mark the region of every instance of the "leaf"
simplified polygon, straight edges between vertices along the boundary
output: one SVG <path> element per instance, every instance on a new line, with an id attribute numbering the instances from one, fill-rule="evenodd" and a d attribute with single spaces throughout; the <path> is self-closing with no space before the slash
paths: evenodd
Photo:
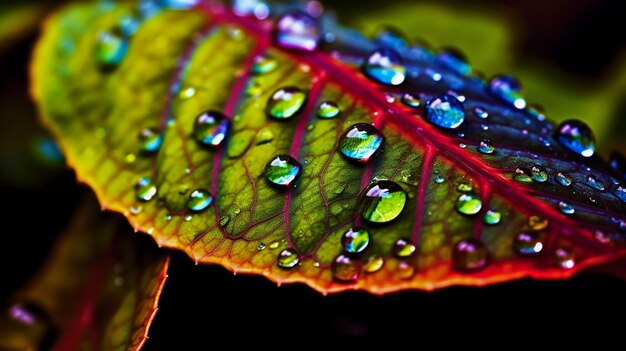
<path id="1" fill-rule="evenodd" d="M 528 276 L 539 278 L 563 278 L 589 266 L 622 257 L 622 234 L 618 228 L 626 207 L 617 176 L 598 156 L 582 158 L 555 140 L 555 127 L 536 112 L 514 108 L 511 102 L 489 91 L 488 83 L 459 71 L 458 63 L 447 61 L 420 47 L 411 48 L 395 35 L 379 38 L 376 43 L 325 18 L 326 43 L 313 52 L 286 49 L 272 41 L 273 21 L 235 15 L 222 5 L 206 2 L 188 11 L 164 10 L 143 21 L 131 39 L 123 59 L 103 62 L 93 54 L 104 33 L 112 34 L 120 21 L 133 13 L 132 6 L 120 5 L 111 9 L 85 5 L 72 7 L 50 21 L 36 52 L 33 67 L 33 92 L 42 109 L 45 123 L 55 132 L 80 179 L 94 187 L 103 207 L 124 213 L 136 229 L 150 234 L 163 246 L 184 250 L 198 263 L 218 263 L 236 272 L 262 274 L 277 282 L 304 282 L 324 293 L 356 288 L 381 293 L 408 288 L 432 289 L 455 284 L 481 285 Z M 384 86 L 366 78 L 361 67 L 365 59 L 377 46 L 398 49 L 407 70 L 405 82 L 398 86 Z M 463 105 L 465 118 L 451 131 L 431 125 L 424 106 L 428 100 L 446 92 L 460 97 L 446 96 L 441 105 Z M 382 142 L 376 137 L 343 143 L 343 135 L 360 123 L 370 124 L 383 133 L 385 142 L 377 154 L 364 152 Z M 222 128 L 230 121 L 230 131 L 225 139 L 194 127 L 197 116 Z M 317 118 L 317 108 L 324 100 L 336 104 L 340 112 L 335 118 Z M 380 204 L 364 195 L 385 194 L 384 189 L 399 190 Z M 397 65 L 378 77 L 393 82 L 402 72 Z M 346 157 L 354 146 L 361 147 L 362 162 L 352 162 Z M 266 165 L 271 161 L 291 167 L 279 168 L 266 179 Z M 559 171 L 573 178 L 569 187 L 556 182 Z M 283 46 L 311 46 L 311 41 L 284 41 Z M 420 99 L 404 99 L 419 109 L 401 102 L 404 92 Z M 372 128 L 362 124 L 351 136 Z M 321 114 L 333 116 L 331 103 Z M 118 39 L 116 47 L 122 52 L 127 47 Z M 362 232 L 355 225 L 369 231 L 369 243 Z M 448 122 L 446 112 L 438 123 Z M 269 104 L 270 97 L 282 101 Z"/>
<path id="2" fill-rule="evenodd" d="M 121 350 L 139 350 L 147 339 L 147 331 L 155 315 L 157 303 L 166 278 L 169 257 L 131 236 L 130 228 L 117 216 L 101 213 L 94 200 L 88 199 L 78 211 L 72 223 L 60 237 L 56 247 L 36 278 L 14 297 L 12 302 L 0 318 L 0 349 L 47 349 L 54 345 L 54 349 L 64 350 L 77 349 Z"/>

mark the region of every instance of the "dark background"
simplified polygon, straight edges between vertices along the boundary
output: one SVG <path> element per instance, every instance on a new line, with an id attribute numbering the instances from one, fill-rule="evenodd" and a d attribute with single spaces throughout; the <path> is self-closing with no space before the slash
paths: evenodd
<path id="1" fill-rule="evenodd" d="M 212 347 L 212 338 L 226 338 L 230 346 L 258 341 L 271 347 L 299 347 L 334 337 L 363 337 L 418 345 L 428 341 L 447 342 L 430 332 L 455 333 L 474 332 L 468 343 L 486 343 L 494 329 L 508 331 L 513 344 L 522 345 L 544 335 L 554 335 L 554 328 L 568 328 L 571 336 L 596 335 L 601 339 L 618 336 L 612 330 L 626 327 L 626 282 L 612 277 L 588 273 L 581 274 L 568 281 L 539 281 L 523 280 L 481 288 L 454 287 L 434 292 L 408 291 L 380 297 L 360 292 L 351 292 L 325 297 L 303 285 L 276 286 L 264 278 L 253 276 L 236 276 L 221 267 L 195 265 L 180 253 L 175 253 L 170 274 L 146 350 L 193 349 L 192 345 L 203 345 L 201 349 Z M 72 172 L 49 163 L 34 162 L 30 142 L 41 135 L 35 125 L 35 111 L 27 96 L 27 64 L 37 31 L 34 27 L 0 48 L 0 194 L 3 224 L 0 257 L 0 301 L 7 301 L 13 292 L 24 285 L 42 263 L 58 232 L 62 231 L 85 188 L 77 186 Z M 626 47 L 621 8 L 617 1 L 536 1 L 510 0 L 506 1 L 463 1 L 486 9 L 496 3 L 509 9 L 525 33 L 517 49 L 525 57 L 541 60 L 580 79 L 592 82 L 617 60 Z M 366 6 L 386 6 L 378 1 L 335 0 L 341 17 L 348 17 L 355 8 Z M 298 342 L 280 346 L 290 338 L 298 338 Z M 452 7 L 461 2 L 447 1 Z M 47 2 L 49 8 L 54 8 L 54 2 Z"/>

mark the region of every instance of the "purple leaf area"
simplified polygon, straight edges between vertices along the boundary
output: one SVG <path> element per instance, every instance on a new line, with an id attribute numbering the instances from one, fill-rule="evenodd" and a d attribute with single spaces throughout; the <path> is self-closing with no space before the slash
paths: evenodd
<path id="1" fill-rule="evenodd" d="M 278 282 L 305 282 L 324 293 L 357 288 L 382 293 L 407 288 L 431 289 L 454 284 L 479 285 L 522 277 L 561 278 L 593 265 L 625 256 L 626 189 L 622 184 L 623 175 L 597 155 L 591 130 L 576 120 L 555 127 L 536 106 L 527 106 L 516 78 L 500 75 L 487 82 L 475 76 L 461 54 L 449 52 L 434 53 L 387 32 L 372 41 L 338 25 L 331 19 L 277 5 L 269 19 L 259 19 L 213 2 L 203 1 L 188 11 L 164 11 L 144 24 L 130 40 L 130 51 L 113 73 L 100 73 L 87 58 L 69 65 L 92 79 L 46 81 L 45 74 L 66 61 L 55 57 L 43 64 L 48 41 L 44 40 L 35 61 L 35 93 L 79 176 L 94 188 L 104 207 L 125 213 L 136 229 L 154 236 L 158 244 L 186 251 L 197 263 L 219 263 L 237 272 L 263 274 Z M 137 154 L 138 141 L 127 136 L 155 124 L 164 132 L 152 154 Z M 78 101 L 52 102 L 60 90 L 50 88 L 65 82 L 78 92 Z M 149 49 L 150 38 L 161 36 L 171 44 L 156 61 Z M 218 118 L 199 132 L 197 116 L 204 112 Z M 175 20 L 186 25 L 168 33 L 164 23 Z M 99 12 L 92 16 L 114 22 L 116 16 Z M 98 135 L 98 130 L 105 143 L 88 140 L 83 135 Z M 93 46 L 75 34 L 76 45 Z M 150 104 L 136 96 L 147 89 Z M 113 92 L 95 89 L 104 81 Z M 221 129 L 221 119 L 231 122 L 227 129 Z"/>

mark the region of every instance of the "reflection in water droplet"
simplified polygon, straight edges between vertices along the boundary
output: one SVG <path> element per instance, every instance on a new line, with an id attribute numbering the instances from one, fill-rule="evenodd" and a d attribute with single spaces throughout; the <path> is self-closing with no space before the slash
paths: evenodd
<path id="1" fill-rule="evenodd" d="M 421 99 L 416 95 L 409 93 L 405 93 L 402 97 L 402 102 L 407 106 L 416 108 L 420 106 L 421 104 Z"/>
<path id="2" fill-rule="evenodd" d="M 589 175 L 587 178 L 587 184 L 591 187 L 596 190 L 603 191 L 605 190 L 605 186 L 594 176 L 593 175 Z"/>
<path id="3" fill-rule="evenodd" d="M 456 98 L 450 95 L 440 95 L 428 101 L 426 108 L 426 119 L 431 123 L 442 128 L 451 129 L 457 128 L 464 122 L 465 114 L 463 104 Z"/>
<path id="4" fill-rule="evenodd" d="M 259 244 L 257 246 L 257 250 L 261 251 L 265 249 L 266 247 L 266 246 L 263 242 L 259 242 Z"/>
<path id="5" fill-rule="evenodd" d="M 339 149 L 343 155 L 354 161 L 364 163 L 368 161 L 378 150 L 384 141 L 384 136 L 375 127 L 370 124 L 364 123 L 359 123 L 349 127 L 342 135 L 339 142 Z"/>
<path id="6" fill-rule="evenodd" d="M 576 262 L 576 258 L 573 252 L 566 248 L 559 248 L 555 250 L 554 255 L 555 262 L 557 266 L 563 269 L 569 269 L 574 268 Z"/>
<path id="7" fill-rule="evenodd" d="M 626 203 L 626 188 L 622 187 L 624 186 L 620 186 L 614 191 L 614 195 L 616 195 L 621 201 Z"/>
<path id="8" fill-rule="evenodd" d="M 495 147 L 487 140 L 482 140 L 477 148 L 477 149 L 480 153 L 487 154 L 491 154 L 495 151 Z"/>
<path id="9" fill-rule="evenodd" d="M 528 224 L 531 229 L 537 231 L 543 230 L 547 228 L 550 222 L 546 219 L 538 216 L 530 216 L 529 219 Z"/>
<path id="10" fill-rule="evenodd" d="M 585 157 L 590 157 L 594 155 L 595 151 L 595 137 L 591 129 L 583 122 L 576 120 L 568 120 L 561 123 L 557 128 L 555 134 L 555 138 L 565 147 L 575 153 Z"/>
<path id="11" fill-rule="evenodd" d="M 370 257 L 367 260 L 363 265 L 363 271 L 366 273 L 374 273 L 378 271 L 383 267 L 384 263 L 384 259 L 379 256 L 375 255 Z"/>
<path id="12" fill-rule="evenodd" d="M 406 192 L 397 184 L 393 182 L 384 180 L 380 180 L 371 184 L 364 189 L 359 197 L 359 211 L 365 220 L 376 223 L 386 223 L 392 221 L 400 215 L 405 206 L 407 197 Z"/>
<path id="13" fill-rule="evenodd" d="M 438 53 L 437 57 L 438 61 L 444 64 L 451 69 L 457 73 L 463 76 L 469 76 L 471 73 L 471 68 L 466 57 L 462 52 L 457 49 L 451 48 L 446 48 Z"/>
<path id="14" fill-rule="evenodd" d="M 530 104 L 527 109 L 528 113 L 540 121 L 544 121 L 546 117 L 545 116 L 544 108 L 536 104 Z"/>
<path id="15" fill-rule="evenodd" d="M 476 117 L 483 119 L 487 118 L 489 116 L 488 113 L 484 108 L 480 107 L 475 107 L 473 111 Z"/>
<path id="16" fill-rule="evenodd" d="M 136 196 L 140 201 L 150 201 L 157 193 L 157 188 L 150 177 L 141 177 L 135 186 Z"/>
<path id="17" fill-rule="evenodd" d="M 358 261 L 346 255 L 341 254 L 332 262 L 331 266 L 331 270 L 333 274 L 334 279 L 343 282 L 351 282 L 357 280 L 360 274 L 361 267 Z"/>
<path id="18" fill-rule="evenodd" d="M 526 107 L 526 103 L 522 96 L 522 87 L 519 81 L 514 77 L 510 75 L 498 75 L 493 77 L 490 83 L 489 87 L 491 92 L 511 104 L 518 109 L 522 109 Z"/>
<path id="19" fill-rule="evenodd" d="M 520 182 L 529 183 L 533 180 L 531 171 L 528 169 L 524 167 L 520 167 L 516 168 L 515 173 L 513 177 L 513 179 Z"/>
<path id="20" fill-rule="evenodd" d="M 304 104 L 307 97 L 306 93 L 300 89 L 295 87 L 285 87 L 279 89 L 272 94 L 267 104 L 267 111 L 268 115 L 276 119 L 283 120 L 292 118 L 300 111 Z"/>
<path id="21" fill-rule="evenodd" d="M 531 169 L 532 179 L 537 182 L 546 182 L 548 178 L 548 174 L 545 168 L 539 165 L 534 165 Z"/>
<path id="22" fill-rule="evenodd" d="M 238 16 L 253 16 L 261 20 L 267 18 L 269 15 L 270 10 L 268 5 L 264 1 L 258 0 L 232 0 L 232 9 L 234 13 Z"/>
<path id="23" fill-rule="evenodd" d="M 285 269 L 289 269 L 294 267 L 299 263 L 300 259 L 300 258 L 296 251 L 292 250 L 294 249 L 285 249 L 279 253 L 277 261 L 278 266 Z"/>
<path id="24" fill-rule="evenodd" d="M 331 101 L 325 101 L 320 104 L 318 108 L 317 115 L 320 118 L 324 119 L 328 119 L 333 118 L 339 115 L 340 111 L 339 107 L 338 106 L 335 102 Z"/>
<path id="25" fill-rule="evenodd" d="M 562 213 L 570 215 L 575 213 L 575 208 L 563 201 L 560 201 L 558 205 L 559 209 Z"/>
<path id="26" fill-rule="evenodd" d="M 368 246 L 370 241 L 370 237 L 369 232 L 365 229 L 358 227 L 352 227 L 345 232 L 342 238 L 342 245 L 345 251 L 349 253 L 360 253 L 364 251 Z"/>
<path id="27" fill-rule="evenodd" d="M 456 210 L 460 213 L 466 215 L 475 215 L 480 211 L 482 207 L 482 203 L 478 195 L 471 193 L 467 193 L 465 194 L 461 194 L 458 198 L 456 204 Z"/>
<path id="28" fill-rule="evenodd" d="M 194 138 L 201 144 L 215 147 L 220 145 L 225 139 L 227 135 L 229 127 L 229 121 L 227 117 L 220 112 L 211 110 L 202 113 L 194 120 L 193 133 Z"/>
<path id="29" fill-rule="evenodd" d="M 395 271 L 394 274 L 395 277 L 401 280 L 405 280 L 409 279 L 413 277 L 415 273 L 415 266 L 409 262 L 402 260 L 403 261 L 399 261 Z"/>
<path id="30" fill-rule="evenodd" d="M 162 141 L 162 137 L 160 132 L 157 128 L 152 127 L 146 128 L 141 130 L 138 137 L 141 150 L 148 153 L 156 152 L 160 148 Z"/>
<path id="31" fill-rule="evenodd" d="M 501 214 L 499 211 L 492 209 L 486 211 L 483 219 L 484 223 L 490 225 L 494 225 L 500 223 L 501 219 Z"/>
<path id="32" fill-rule="evenodd" d="M 297 11 L 286 13 L 277 20 L 275 29 L 273 34 L 274 40 L 280 47 L 291 49 L 305 51 L 315 51 L 320 40 L 321 32 L 317 21 L 305 12 Z"/>
<path id="33" fill-rule="evenodd" d="M 542 252 L 544 245 L 542 241 L 541 234 L 537 232 L 520 232 L 514 237 L 513 244 L 513 250 L 517 253 L 524 256 L 531 256 L 536 255 Z"/>
<path id="34" fill-rule="evenodd" d="M 457 186 L 457 190 L 460 192 L 469 192 L 473 190 L 473 187 L 471 183 L 461 183 Z"/>
<path id="35" fill-rule="evenodd" d="M 573 181 L 570 175 L 568 174 L 563 172 L 559 172 L 556 176 L 556 180 L 560 185 L 565 186 L 569 186 L 571 185 Z"/>
<path id="36" fill-rule="evenodd" d="M 401 58 L 393 49 L 378 49 L 371 53 L 365 62 L 362 69 L 367 76 L 379 83 L 389 85 L 399 85 L 404 82 L 405 78 L 406 70 Z"/>
<path id="37" fill-rule="evenodd" d="M 273 57 L 266 54 L 262 54 L 255 57 L 251 70 L 252 73 L 256 75 L 261 75 L 269 73 L 275 70 L 278 66 L 278 61 Z"/>
<path id="38" fill-rule="evenodd" d="M 440 175 L 437 175 L 434 180 L 436 182 L 434 183 L 440 184 L 444 182 L 445 180 L 445 178 Z"/>
<path id="39" fill-rule="evenodd" d="M 210 206 L 213 201 L 213 197 L 211 193 L 207 190 L 203 189 L 197 189 L 192 192 L 189 197 L 187 202 L 187 206 L 189 210 L 197 212 L 201 211 L 205 209 Z"/>
<path id="40" fill-rule="evenodd" d="M 278 155 L 266 164 L 264 176 L 272 183 L 278 186 L 286 188 L 291 186 L 294 184 L 298 177 L 302 168 L 301 164 L 290 156 L 288 155 Z"/>
<path id="41" fill-rule="evenodd" d="M 459 241 L 454 247 L 452 254 L 452 262 L 455 269 L 462 272 L 474 272 L 484 268 L 488 265 L 489 256 L 488 252 L 484 244 L 480 241 L 474 238 L 470 238 Z"/>
<path id="42" fill-rule="evenodd" d="M 410 256 L 416 251 L 416 247 L 410 239 L 402 238 L 396 241 L 393 246 L 392 251 L 393 255 L 399 258 L 405 258 Z"/>
<path id="43" fill-rule="evenodd" d="M 119 34 L 111 32 L 103 32 L 98 35 L 96 47 L 96 58 L 98 65 L 102 70 L 107 71 L 114 69 L 122 62 L 127 53 L 129 44 L 127 39 L 123 38 Z"/>

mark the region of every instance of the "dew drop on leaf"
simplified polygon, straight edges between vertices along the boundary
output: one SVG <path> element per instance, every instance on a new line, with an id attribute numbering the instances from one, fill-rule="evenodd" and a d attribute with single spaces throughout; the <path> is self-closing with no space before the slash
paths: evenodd
<path id="1" fill-rule="evenodd" d="M 287 12 L 277 20 L 274 32 L 274 40 L 278 46 L 289 49 L 305 51 L 315 51 L 319 44 L 321 33 L 317 20 L 306 13 L 301 11 Z"/>
<path id="2" fill-rule="evenodd" d="M 211 110 L 202 113 L 195 119 L 193 129 L 193 137 L 201 144 L 215 147 L 220 145 L 225 139 L 227 135 L 229 127 L 229 121 L 227 117 L 220 112 Z"/>
<path id="3" fill-rule="evenodd" d="M 299 263 L 300 259 L 299 255 L 293 249 L 287 248 L 280 252 L 278 256 L 277 262 L 278 266 L 282 268 L 289 269 L 294 267 Z"/>
<path id="4" fill-rule="evenodd" d="M 351 282 L 357 280 L 360 274 L 361 267 L 358 261 L 354 259 L 347 255 L 341 254 L 335 258 L 331 265 L 331 269 L 334 279 L 343 282 Z"/>
<path id="5" fill-rule="evenodd" d="M 364 64 L 362 69 L 367 76 L 376 82 L 387 85 L 399 85 L 405 81 L 406 69 L 398 53 L 391 49 L 377 49 L 369 55 Z"/>
<path id="6" fill-rule="evenodd" d="M 614 192 L 614 193 L 622 202 L 626 203 L 626 188 L 622 187 L 624 186 L 619 186 Z"/>
<path id="7" fill-rule="evenodd" d="M 457 186 L 457 190 L 460 192 L 468 192 L 472 191 L 473 187 L 471 183 L 461 183 Z"/>
<path id="8" fill-rule="evenodd" d="M 479 118 L 484 119 L 485 119 L 489 116 L 487 111 L 484 108 L 480 107 L 475 107 L 473 110 L 474 115 Z"/>
<path id="9" fill-rule="evenodd" d="M 128 50 L 129 45 L 128 40 L 122 37 L 118 33 L 110 32 L 101 32 L 98 36 L 95 53 L 98 66 L 104 71 L 108 71 L 116 68 L 123 60 Z"/>
<path id="10" fill-rule="evenodd" d="M 544 247 L 541 236 L 540 232 L 521 232 L 516 234 L 513 240 L 513 249 L 517 254 L 525 256 L 532 256 L 541 253 Z"/>
<path id="11" fill-rule="evenodd" d="M 265 249 L 266 247 L 266 246 L 263 242 L 259 242 L 259 244 L 257 246 L 257 250 L 261 251 Z"/>
<path id="12" fill-rule="evenodd" d="M 129 38 L 133 36 L 137 31 L 141 25 L 141 21 L 137 18 L 133 16 L 127 15 L 126 16 L 122 16 L 118 22 L 118 28 L 120 32 L 125 38 Z"/>
<path id="13" fill-rule="evenodd" d="M 486 267 L 488 262 L 489 256 L 488 251 L 482 241 L 472 238 L 460 240 L 454 247 L 452 254 L 452 262 L 455 269 L 462 272 L 474 272 L 482 269 Z"/>
<path id="14" fill-rule="evenodd" d="M 342 238 L 342 245 L 344 249 L 347 253 L 360 253 L 364 251 L 368 246 L 370 241 L 370 237 L 369 232 L 365 229 L 358 227 L 352 227 L 345 232 Z"/>
<path id="15" fill-rule="evenodd" d="M 268 181 L 275 185 L 286 188 L 294 184 L 301 171 L 302 167 L 300 163 L 288 155 L 278 155 L 266 164 L 265 170 L 264 174 Z"/>
<path id="16" fill-rule="evenodd" d="M 394 244 L 392 248 L 392 252 L 395 257 L 401 258 L 405 258 L 410 256 L 416 251 L 416 247 L 410 239 L 400 238 Z"/>
<path id="17" fill-rule="evenodd" d="M 554 255 L 555 262 L 557 266 L 563 269 L 570 269 L 574 267 L 576 263 L 576 258 L 574 254 L 571 250 L 562 247 L 555 250 Z"/>
<path id="18" fill-rule="evenodd" d="M 466 194 L 461 194 L 458 198 L 455 206 L 457 211 L 460 213 L 468 216 L 477 214 L 482 208 L 482 202 L 479 197 L 479 196 L 473 193 L 464 193 Z"/>
<path id="19" fill-rule="evenodd" d="M 540 121 L 544 121 L 546 117 L 545 116 L 544 108 L 539 105 L 536 104 L 532 104 L 527 107 L 527 112 L 538 120 Z"/>
<path id="20" fill-rule="evenodd" d="M 526 106 L 526 102 L 522 96 L 522 87 L 520 82 L 514 77 L 510 75 L 497 75 L 492 78 L 489 84 L 489 88 L 492 93 L 507 102 L 511 104 L 518 109 L 524 109 Z"/>
<path id="21" fill-rule="evenodd" d="M 317 116 L 322 119 L 330 119 L 335 117 L 339 115 L 340 111 L 339 107 L 335 102 L 331 101 L 325 101 L 320 104 L 317 111 Z"/>
<path id="22" fill-rule="evenodd" d="M 202 211 L 210 206 L 213 201 L 213 196 L 208 190 L 204 189 L 197 189 L 192 192 L 189 197 L 187 202 L 187 206 L 189 210 L 196 212 Z"/>
<path id="23" fill-rule="evenodd" d="M 548 174 L 546 170 L 543 166 L 538 165 L 534 165 L 531 169 L 531 171 L 532 179 L 537 182 L 546 182 L 548 178 Z"/>
<path id="24" fill-rule="evenodd" d="M 140 201 L 150 201 L 157 193 L 157 188 L 150 177 L 141 177 L 135 186 L 136 196 Z"/>
<path id="25" fill-rule="evenodd" d="M 273 57 L 267 54 L 262 54 L 255 57 L 251 70 L 252 74 L 261 75 L 269 73 L 275 70 L 278 66 L 278 61 Z"/>
<path id="26" fill-rule="evenodd" d="M 538 216 L 530 216 L 528 223 L 529 227 L 533 230 L 535 231 L 539 231 L 547 228 L 550 222 L 546 219 Z"/>
<path id="27" fill-rule="evenodd" d="M 463 53 L 457 49 L 451 48 L 446 48 L 439 52 L 437 56 L 437 60 L 443 64 L 457 73 L 463 76 L 469 76 L 471 73 L 471 66 L 469 65 L 467 57 Z"/>
<path id="28" fill-rule="evenodd" d="M 493 209 L 490 209 L 485 212 L 483 219 L 484 223 L 490 225 L 495 225 L 501 222 L 501 212 L 498 211 Z"/>
<path id="29" fill-rule="evenodd" d="M 487 140 L 482 140 L 477 148 L 478 151 L 483 154 L 491 154 L 495 151 L 495 147 Z"/>
<path id="30" fill-rule="evenodd" d="M 343 155 L 351 160 L 362 163 L 367 162 L 378 150 L 385 140 L 381 132 L 369 123 L 359 123 L 349 127 L 342 135 L 339 142 L 339 149 Z"/>
<path id="31" fill-rule="evenodd" d="M 270 10 L 269 6 L 263 1 L 257 0 L 232 0 L 232 9 L 234 13 L 238 16 L 253 16 L 261 20 L 266 18 L 269 16 Z"/>
<path id="32" fill-rule="evenodd" d="M 138 137 L 141 150 L 148 153 L 152 153 L 158 151 L 162 143 L 162 136 L 159 130 L 153 127 L 148 127 L 150 128 L 145 128 L 141 130 Z"/>
<path id="33" fill-rule="evenodd" d="M 370 257 L 364 262 L 363 267 L 363 271 L 366 273 L 374 273 L 378 271 L 383 267 L 384 263 L 384 259 L 379 256 L 375 255 Z"/>
<path id="34" fill-rule="evenodd" d="M 409 93 L 405 93 L 402 97 L 401 101 L 406 105 L 410 107 L 416 108 L 420 106 L 421 104 L 421 99 L 417 96 L 413 94 Z"/>
<path id="35" fill-rule="evenodd" d="M 394 274 L 395 277 L 401 280 L 406 280 L 412 278 L 415 274 L 415 270 L 416 272 L 415 266 L 409 262 L 402 260 L 403 261 L 399 261 L 395 271 Z"/>
<path id="36" fill-rule="evenodd" d="M 445 180 L 445 178 L 440 175 L 437 175 L 434 180 L 436 182 L 434 183 L 440 184 L 444 182 Z"/>
<path id="37" fill-rule="evenodd" d="M 406 204 L 407 194 L 399 185 L 393 182 L 384 180 L 379 180 L 366 187 L 362 192 L 359 199 L 359 211 L 364 219 L 370 222 L 379 223 L 386 223 L 392 221 L 400 215 Z"/>
<path id="38" fill-rule="evenodd" d="M 571 185 L 573 181 L 570 175 L 566 173 L 562 172 L 558 172 L 555 178 L 558 183 L 563 186 L 569 186 Z"/>
<path id="39" fill-rule="evenodd" d="M 533 178 L 532 177 L 532 172 L 527 168 L 523 167 L 519 167 L 517 168 L 516 168 L 514 176 L 513 175 L 514 180 L 521 182 L 528 183 L 532 182 Z"/>
<path id="40" fill-rule="evenodd" d="M 605 186 L 594 176 L 593 175 L 589 175 L 587 178 L 587 181 L 586 181 L 589 186 L 596 190 L 603 191 L 605 190 Z"/>
<path id="41" fill-rule="evenodd" d="M 574 207 L 563 201 L 560 201 L 558 205 L 558 207 L 561 213 L 569 215 L 576 213 Z"/>
<path id="42" fill-rule="evenodd" d="M 583 122 L 578 120 L 568 120 L 561 123 L 557 128 L 555 135 L 556 140 L 569 150 L 584 157 L 590 157 L 594 155 L 595 151 L 595 137 L 590 127 Z"/>
<path id="43" fill-rule="evenodd" d="M 283 120 L 292 118 L 302 109 L 307 97 L 306 93 L 300 89 L 295 87 L 285 87 L 279 89 L 272 94 L 267 104 L 267 111 L 268 115 L 276 119 Z"/>
<path id="44" fill-rule="evenodd" d="M 427 102 L 426 107 L 426 119 L 431 123 L 439 127 L 447 129 L 454 129 L 459 127 L 463 122 L 465 118 L 465 114 L 463 104 L 455 97 L 448 94 L 437 96 Z"/>

